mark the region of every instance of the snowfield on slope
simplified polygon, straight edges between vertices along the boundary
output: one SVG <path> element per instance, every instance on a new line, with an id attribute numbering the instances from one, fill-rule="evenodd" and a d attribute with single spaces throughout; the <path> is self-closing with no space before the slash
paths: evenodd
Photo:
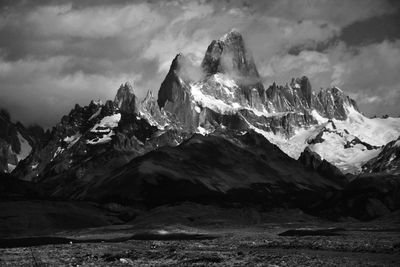
<path id="1" fill-rule="evenodd" d="M 362 165 L 379 154 L 383 150 L 379 147 L 386 145 L 389 142 L 398 138 L 400 131 L 400 118 L 391 118 L 383 119 L 379 118 L 371 119 L 366 117 L 357 111 L 350 105 L 343 107 L 346 109 L 347 119 L 343 120 L 334 119 L 330 120 L 320 115 L 316 110 L 312 110 L 311 114 L 319 124 L 305 127 L 297 127 L 294 131 L 294 135 L 289 138 L 281 134 L 276 134 L 261 129 L 259 125 L 253 124 L 247 120 L 243 115 L 242 118 L 246 121 L 250 128 L 261 134 L 271 142 L 276 145 L 288 155 L 297 160 L 306 147 L 319 154 L 323 160 L 324 159 L 336 166 L 345 173 L 359 173 L 362 169 Z M 193 97 L 194 110 L 199 114 L 201 109 L 206 107 L 220 114 L 237 114 L 241 110 L 248 110 L 259 117 L 279 116 L 283 113 L 277 113 L 269 112 L 264 109 L 260 110 L 250 106 L 248 100 L 244 99 L 238 94 L 239 86 L 229 76 L 219 73 L 213 75 L 205 82 L 196 82 L 188 84 L 190 92 Z M 195 131 L 204 135 L 209 133 L 206 128 L 200 127 Z M 315 142 L 311 141 L 322 131 L 322 140 Z M 369 143 L 373 147 L 367 147 Z M 351 143 L 354 139 L 356 144 Z M 362 142 L 368 144 L 363 146 Z M 357 143 L 358 138 L 361 142 Z"/>
<path id="2" fill-rule="evenodd" d="M 352 107 L 347 107 L 348 113 L 348 119 L 344 121 L 337 120 L 333 120 L 337 127 L 341 129 L 346 129 L 352 134 L 356 136 L 361 140 L 368 143 L 372 145 L 380 146 L 385 145 L 389 142 L 395 140 L 399 137 L 400 129 L 400 118 L 394 118 L 390 117 L 385 119 L 381 118 L 375 118 L 371 119 L 364 116 L 358 112 Z"/>
<path id="3" fill-rule="evenodd" d="M 257 109 L 250 106 L 247 100 L 238 97 L 237 92 L 239 88 L 235 81 L 223 74 L 217 73 L 209 78 L 209 83 L 199 82 L 189 83 L 190 91 L 193 97 L 193 103 L 198 106 L 204 108 L 206 107 L 220 114 L 232 114 L 244 109 L 251 111 L 257 116 L 271 117 L 272 116 L 278 116 L 283 114 L 282 112 L 278 113 L 270 113 L 265 108 L 261 109 Z M 184 83 L 182 79 L 180 83 Z"/>
<path id="4" fill-rule="evenodd" d="M 19 162 L 20 161 L 24 159 L 29 155 L 32 150 L 32 148 L 27 140 L 18 132 L 17 134 L 19 141 L 21 145 L 21 149 L 19 154 L 17 154 L 17 158 Z"/>
<path id="5" fill-rule="evenodd" d="M 295 134 L 290 138 L 286 138 L 282 135 L 277 135 L 258 128 L 248 122 L 250 128 L 261 134 L 292 158 L 297 159 L 307 146 L 313 151 L 319 154 L 322 158 L 333 164 L 345 173 L 358 173 L 362 171 L 361 166 L 371 159 L 379 155 L 382 150 L 381 148 L 368 150 L 363 144 L 357 144 L 351 147 L 345 148 L 345 144 L 357 137 L 362 141 L 374 146 L 382 146 L 398 138 L 400 130 L 400 118 L 374 119 L 367 118 L 358 112 L 352 107 L 347 107 L 348 111 L 348 119 L 342 120 L 333 119 L 332 121 L 335 125 L 337 129 L 333 129 L 328 119 L 321 116 L 315 109 L 312 114 L 319 124 L 305 128 L 300 128 L 296 129 Z M 334 133 L 324 132 L 322 137 L 324 141 L 320 143 L 312 144 L 308 144 L 308 141 L 313 139 L 325 128 L 341 134 L 342 136 Z"/>
<path id="6" fill-rule="evenodd" d="M 112 129 L 118 126 L 118 124 L 121 119 L 121 115 L 122 114 L 118 113 L 110 116 L 106 116 L 90 130 L 93 134 L 94 133 L 102 135 L 91 140 L 87 140 L 87 144 L 95 145 L 99 144 L 103 144 L 111 141 L 113 139 L 110 137 L 114 135 L 114 131 Z"/>

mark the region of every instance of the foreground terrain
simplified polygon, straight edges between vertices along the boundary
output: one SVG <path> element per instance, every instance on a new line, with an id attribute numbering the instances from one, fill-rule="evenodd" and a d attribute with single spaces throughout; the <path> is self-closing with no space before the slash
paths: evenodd
<path id="1" fill-rule="evenodd" d="M 58 215 L 53 213 L 50 221 L 45 213 L 30 206 L 31 213 L 25 216 L 27 222 L 34 220 L 36 216 L 48 221 L 47 232 L 26 239 L 27 233 L 15 235 L 11 225 L 7 232 L 3 232 L 0 241 L 0 266 L 171 266 L 242 266 L 247 264 L 254 266 L 400 266 L 400 222 L 398 214 L 393 213 L 381 219 L 369 222 L 361 222 L 344 217 L 340 222 L 327 221 L 310 216 L 298 210 L 283 210 L 259 211 L 254 208 L 226 208 L 188 203 L 178 205 L 164 206 L 140 213 L 133 219 L 123 224 L 118 224 L 118 219 L 110 219 L 115 213 L 85 204 L 80 212 L 86 209 L 92 212 L 85 223 L 90 226 L 90 219 L 95 227 L 87 228 L 71 225 L 67 230 L 61 230 L 57 227 Z M 10 210 L 7 216 L 2 216 L 1 224 L 2 230 L 7 217 L 13 216 Z M 57 206 L 64 206 L 72 211 L 76 209 L 61 203 L 53 204 Z M 31 224 L 27 229 L 33 232 L 35 225 Z M 104 222 L 99 222 L 99 218 L 103 218 Z M 48 210 L 49 203 L 44 204 Z M 28 205 L 19 203 L 20 207 Z M 102 223 L 107 225 L 96 226 Z"/>

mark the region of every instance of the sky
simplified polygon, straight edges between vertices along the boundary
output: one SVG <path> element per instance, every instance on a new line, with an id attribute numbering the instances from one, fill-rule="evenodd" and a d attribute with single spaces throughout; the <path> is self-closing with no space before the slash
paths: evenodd
<path id="1" fill-rule="evenodd" d="M 338 86 L 356 100 L 362 112 L 369 116 L 388 114 L 394 116 L 400 116 L 400 0 L 275 0 L 163 1 L 92 0 L 56 1 L 0 0 L 0 107 L 6 108 L 14 119 L 26 124 L 37 123 L 47 128 L 51 127 L 73 108 L 74 104 L 87 105 L 91 99 L 113 99 L 120 84 L 128 81 L 133 82 L 135 93 L 142 98 L 149 89 L 156 95 L 173 59 L 177 53 L 182 52 L 196 64 L 200 63 L 210 42 L 233 29 L 240 31 L 253 56 L 266 88 L 275 81 L 279 84 L 285 84 L 293 77 L 308 76 L 314 89 Z"/>

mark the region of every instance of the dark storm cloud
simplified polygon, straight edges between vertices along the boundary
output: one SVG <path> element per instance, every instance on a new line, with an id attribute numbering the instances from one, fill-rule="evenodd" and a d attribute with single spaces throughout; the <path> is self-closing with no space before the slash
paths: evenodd
<path id="1" fill-rule="evenodd" d="M 385 16 L 375 17 L 354 23 L 344 28 L 339 38 L 347 43 L 347 44 L 355 46 L 366 45 L 373 43 L 381 42 L 385 40 L 392 40 L 400 39 L 400 8 L 396 13 Z"/>
<path id="2" fill-rule="evenodd" d="M 233 28 L 242 32 L 252 52 L 265 83 L 279 82 L 284 83 L 293 76 L 309 75 L 315 88 L 336 84 L 341 86 L 359 101 L 367 113 L 376 113 L 379 107 L 385 106 L 385 113 L 394 113 L 396 107 L 393 99 L 400 100 L 397 92 L 400 79 L 393 74 L 400 66 L 399 60 L 394 58 L 400 50 L 396 25 L 398 6 L 396 1 L 367 0 L 319 1 L 315 0 L 243 1 L 89 1 L 0 1 L 0 105 L 9 109 L 14 117 L 29 123 L 35 121 L 50 127 L 76 103 L 86 104 L 92 99 L 112 99 L 119 85 L 127 80 L 134 81 L 136 93 L 142 98 L 148 90 L 157 91 L 175 55 L 181 51 L 195 64 L 199 64 L 209 43 Z M 379 76 L 374 67 L 389 73 Z"/>

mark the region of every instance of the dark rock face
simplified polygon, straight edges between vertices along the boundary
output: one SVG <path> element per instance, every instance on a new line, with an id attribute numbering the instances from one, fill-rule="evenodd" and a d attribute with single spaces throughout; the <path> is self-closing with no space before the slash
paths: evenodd
<path id="1" fill-rule="evenodd" d="M 296 127 L 300 127 L 308 125 L 316 124 L 318 122 L 308 113 L 303 113 L 289 112 L 268 117 L 261 117 L 254 114 L 253 112 L 244 109 L 239 111 L 239 114 L 243 115 L 249 123 L 253 125 L 257 125 L 259 129 L 276 134 L 282 134 L 289 137 L 293 135 Z"/>
<path id="2" fill-rule="evenodd" d="M 292 198 L 297 196 L 297 201 L 306 206 L 327 191 L 334 191 L 342 188 L 339 184 L 323 177 L 312 171 L 305 170 L 301 164 L 287 156 L 278 148 L 270 143 L 263 137 L 253 132 L 244 134 L 222 131 L 215 135 L 202 136 L 195 135 L 176 147 L 165 146 L 133 160 L 106 179 L 89 185 L 84 185 L 84 189 L 73 188 L 83 193 L 77 198 L 85 198 L 99 200 L 131 202 L 139 201 L 147 205 L 155 205 L 186 200 L 204 202 L 212 202 L 227 201 L 231 198 L 240 201 L 256 202 L 260 200 L 269 205 L 280 205 L 284 202 L 293 204 Z M 54 191 L 54 196 L 69 196 L 72 187 L 66 184 Z M 286 197 L 289 190 L 292 196 Z"/>
<path id="3" fill-rule="evenodd" d="M 309 80 L 306 76 L 301 77 L 303 78 L 297 79 L 296 83 L 300 84 L 301 94 L 302 92 L 302 98 L 304 98 L 309 107 L 310 105 L 311 107 L 312 89 L 311 84 Z"/>
<path id="4" fill-rule="evenodd" d="M 182 54 L 178 54 L 174 59 L 171 64 L 170 69 L 166 77 L 162 83 L 160 88 L 158 92 L 158 97 L 157 101 L 160 108 L 164 107 L 167 101 L 172 102 L 182 101 L 186 98 L 186 94 L 182 88 L 182 80 L 179 76 L 179 72 L 181 67 L 179 62 L 185 59 Z"/>
<path id="5" fill-rule="evenodd" d="M 377 173 L 381 172 L 393 174 L 400 174 L 400 138 L 391 142 L 384 146 L 380 154 L 376 157 L 370 160 L 365 164 L 364 164 L 362 168 L 364 173 Z"/>
<path id="6" fill-rule="evenodd" d="M 358 111 L 358 108 L 354 101 L 343 93 L 339 88 L 334 87 L 326 90 L 322 90 L 317 94 L 317 98 L 315 102 L 319 101 L 322 105 L 323 110 L 316 110 L 319 112 L 329 118 L 334 118 L 338 119 L 343 120 L 347 118 L 347 114 L 346 107 L 352 107 Z"/>
<path id="7" fill-rule="evenodd" d="M 312 90 L 310 82 L 307 77 L 303 76 L 302 78 L 292 78 L 290 85 L 286 84 L 285 86 L 277 86 L 274 82 L 266 91 L 267 99 L 270 101 L 267 104 L 268 110 L 271 112 L 304 111 L 308 109 L 312 108 L 311 102 L 312 94 Z"/>
<path id="8" fill-rule="evenodd" d="M 10 117 L 8 113 L 4 110 L 0 114 L 0 172 L 10 172 L 8 164 L 16 165 L 18 161 L 16 154 L 20 152 L 21 148 L 20 142 L 18 138 L 17 130 L 14 124 L 10 121 Z"/>
<path id="9" fill-rule="evenodd" d="M 38 198 L 42 196 L 40 189 L 37 185 L 24 181 L 17 179 L 12 175 L 8 173 L 0 173 L 0 201 L 7 200 L 11 200 L 31 198 Z"/>
<path id="10" fill-rule="evenodd" d="M 345 95 L 341 90 L 335 87 L 326 89 L 322 89 L 317 93 L 313 92 L 311 86 L 309 79 L 304 76 L 301 78 L 293 79 L 289 87 L 288 83 L 284 86 L 277 86 L 275 83 L 268 88 L 266 92 L 267 98 L 270 101 L 267 103 L 268 111 L 273 112 L 304 111 L 315 109 L 320 115 L 330 119 L 334 118 L 336 119 L 343 120 L 347 119 L 347 107 L 352 107 L 358 111 L 358 108 L 354 100 Z"/>
<path id="11" fill-rule="evenodd" d="M 400 175 L 380 174 L 364 174 L 351 181 L 342 194 L 340 203 L 336 205 L 341 208 L 341 213 L 348 213 L 348 215 L 364 220 L 368 220 L 376 218 L 380 216 L 385 215 L 392 211 L 398 210 L 400 207 Z"/>
<path id="12" fill-rule="evenodd" d="M 175 120 L 177 119 L 184 129 L 188 131 L 195 131 L 198 124 L 198 115 L 195 111 L 192 102 L 192 96 L 190 92 L 190 87 L 187 81 L 186 82 L 180 72 L 181 70 L 181 65 L 186 59 L 182 54 L 178 54 L 174 59 L 172 63 L 169 71 L 166 77 L 162 83 L 158 93 L 158 97 L 157 101 L 159 108 L 162 108 L 166 112 L 170 113 Z"/>
<path id="13" fill-rule="evenodd" d="M 259 75 L 253 59 L 246 48 L 243 38 L 239 32 L 232 30 L 220 39 L 212 41 L 212 42 L 207 49 L 202 65 L 205 70 L 209 75 L 217 73 L 228 73 L 239 74 L 244 77 L 254 77 L 259 78 Z"/>
<path id="14" fill-rule="evenodd" d="M 140 116 L 148 121 L 152 126 L 156 126 L 160 128 L 165 128 L 165 126 L 171 125 L 175 124 L 168 118 L 164 111 L 161 111 L 158 105 L 157 101 L 154 97 L 151 91 L 148 91 L 147 95 L 146 96 L 140 103 L 138 110 Z"/>
<path id="15" fill-rule="evenodd" d="M 6 110 L 0 110 L 0 172 L 11 172 L 18 163 L 25 158 L 34 150 L 39 149 L 47 143 L 49 136 L 49 132 L 45 132 L 40 126 L 34 125 L 30 126 L 27 128 L 19 122 L 13 123 L 9 114 Z"/>
<path id="16" fill-rule="evenodd" d="M 335 181 L 343 186 L 345 186 L 348 182 L 347 178 L 346 178 L 338 168 L 331 164 L 327 161 L 322 159 L 321 158 L 318 154 L 312 151 L 307 147 L 306 148 L 301 154 L 298 160 L 299 162 L 303 164 L 306 168 L 314 170 L 322 176 L 327 177 Z"/>
<path id="17" fill-rule="evenodd" d="M 248 98 L 252 88 L 256 88 L 260 95 L 263 93 L 264 89 L 262 84 L 255 64 L 252 56 L 246 47 L 242 35 L 238 32 L 233 30 L 225 35 L 221 39 L 212 41 L 212 42 L 207 49 L 206 53 L 201 65 L 208 76 L 209 75 L 219 73 L 223 73 L 235 78 L 241 86 L 245 88 L 245 92 Z"/>
<path id="18" fill-rule="evenodd" d="M 244 84 L 248 83 L 249 88 L 253 82 L 254 83 L 254 87 L 260 90 L 263 89 L 257 69 L 252 56 L 246 47 L 242 35 L 238 32 L 233 30 L 225 35 L 221 39 L 212 41 L 208 47 L 202 63 L 202 66 L 207 74 L 210 75 L 217 73 L 223 73 L 235 77 L 235 79 L 241 81 L 242 79 Z"/>

